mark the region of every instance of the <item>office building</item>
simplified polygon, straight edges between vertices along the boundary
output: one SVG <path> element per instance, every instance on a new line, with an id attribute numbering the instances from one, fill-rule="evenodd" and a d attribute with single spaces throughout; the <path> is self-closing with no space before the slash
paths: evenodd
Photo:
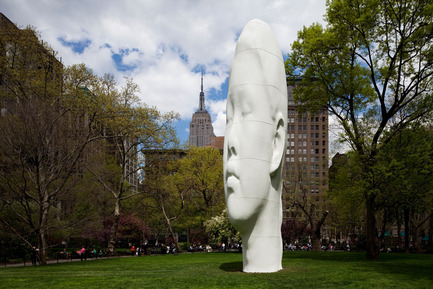
<path id="1" fill-rule="evenodd" d="M 307 111 L 300 111 L 293 97 L 293 92 L 294 86 L 288 86 L 288 114 L 287 147 L 284 172 L 283 178 L 285 182 L 286 194 L 286 200 L 288 194 L 308 196 L 311 201 L 319 205 L 323 203 L 324 199 L 324 194 L 328 187 L 328 155 L 329 151 L 328 128 L 328 113 L 326 107 L 315 113 Z M 320 215 L 320 210 L 317 210 L 316 216 Z M 287 210 L 286 218 L 290 212 Z"/>

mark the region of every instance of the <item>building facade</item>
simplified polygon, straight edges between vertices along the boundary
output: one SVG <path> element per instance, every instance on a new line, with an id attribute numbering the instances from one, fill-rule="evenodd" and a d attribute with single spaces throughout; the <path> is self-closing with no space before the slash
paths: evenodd
<path id="1" fill-rule="evenodd" d="M 288 195 L 297 196 L 301 195 L 310 198 L 311 201 L 317 204 L 323 204 L 325 191 L 328 189 L 328 166 L 329 144 L 328 121 L 328 112 L 325 108 L 315 113 L 307 111 L 300 111 L 293 97 L 294 86 L 288 86 L 288 117 L 287 140 L 287 148 L 283 178 L 285 182 L 286 193 L 285 200 L 288 204 Z M 286 211 L 286 217 L 290 217 L 290 210 Z M 320 215 L 320 209 L 316 211 L 316 216 Z"/>
<path id="2" fill-rule="evenodd" d="M 213 129 L 211 118 L 208 112 L 205 107 L 205 99 L 203 89 L 203 75 L 201 78 L 201 90 L 199 98 L 199 106 L 197 111 L 193 115 L 190 123 L 189 146 L 203 147 L 211 145 L 215 136 Z"/>

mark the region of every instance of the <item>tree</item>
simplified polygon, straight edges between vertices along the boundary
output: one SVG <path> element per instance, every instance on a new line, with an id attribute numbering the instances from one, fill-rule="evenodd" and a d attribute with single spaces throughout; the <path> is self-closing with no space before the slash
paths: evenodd
<path id="1" fill-rule="evenodd" d="M 325 29 L 316 23 L 298 33 L 298 40 L 293 43 L 292 51 L 286 63 L 287 71 L 290 76 L 302 76 L 302 80 L 295 93 L 295 98 L 309 108 L 317 108 L 327 105 L 329 110 L 337 119 L 343 130 L 342 138 L 347 141 L 360 158 L 362 165 L 362 177 L 365 181 L 363 192 L 366 209 L 367 259 L 379 259 L 379 246 L 377 238 L 376 205 L 377 198 L 381 193 L 372 170 L 383 147 L 393 139 L 399 130 L 432 112 L 433 39 L 433 3 L 425 0 L 399 1 L 377 0 L 336 0 L 327 2 L 328 7 L 326 17 L 328 25 Z"/>
<path id="2" fill-rule="evenodd" d="M 186 201 L 184 211 L 181 217 L 188 230 L 195 229 L 203 233 L 203 225 L 206 220 L 221 213 L 225 206 L 222 157 L 219 150 L 207 147 L 203 148 L 191 147 L 184 158 L 180 158 L 173 164 L 173 168 L 176 173 L 171 176 L 172 181 L 179 193 L 183 195 Z"/>
<path id="3" fill-rule="evenodd" d="M 363 220 L 365 220 L 365 209 L 362 191 L 363 184 L 362 173 L 356 153 L 349 152 L 343 155 L 338 154 L 333 158 L 333 162 L 329 174 L 329 190 L 327 194 L 330 204 L 331 209 L 330 220 L 330 224 L 347 238 L 350 236 L 353 240 L 363 234 Z"/>
<path id="4" fill-rule="evenodd" d="M 176 173 L 175 166 L 176 160 L 185 154 L 183 150 L 147 150 L 145 155 L 146 163 L 143 170 L 145 176 L 142 188 L 146 193 L 145 198 L 141 203 L 150 203 L 150 207 L 158 208 L 158 213 L 157 220 L 162 217 L 175 244 L 176 250 L 180 253 L 180 248 L 178 242 L 173 226 L 173 222 L 178 219 L 184 208 L 185 202 L 185 196 L 183 192 L 179 190 L 172 175 Z"/>
<path id="5" fill-rule="evenodd" d="M 300 162 L 297 163 L 297 168 L 294 172 L 294 177 L 290 180 L 290 185 L 284 184 L 284 189 L 289 197 L 288 200 L 289 206 L 293 208 L 299 208 L 302 212 L 306 219 L 305 226 L 301 231 L 302 233 L 308 225 L 311 232 L 312 251 L 321 251 L 321 229 L 329 213 L 329 211 L 324 207 L 328 205 L 323 202 L 320 202 L 318 196 L 312 196 L 310 184 L 314 183 L 312 176 L 307 176 L 307 172 L 301 168 L 306 166 Z M 293 223 L 286 223 L 285 226 L 298 225 L 299 220 L 296 219 L 297 213 L 292 211 Z M 319 216 L 320 212 L 322 216 Z"/>
<path id="6" fill-rule="evenodd" d="M 108 149 L 108 153 L 107 157 L 113 156 L 117 166 L 104 166 L 97 171 L 91 168 L 89 168 L 97 179 L 103 186 L 106 191 L 112 196 L 114 201 L 113 222 L 111 229 L 108 247 L 109 252 L 114 252 L 119 219 L 121 212 L 121 205 L 123 201 L 142 193 L 139 189 L 138 184 L 138 173 L 141 168 L 139 164 L 141 157 L 141 152 L 147 149 L 161 148 L 177 144 L 173 122 L 177 118 L 177 114 L 172 112 L 164 114 L 160 113 L 156 108 L 140 104 L 136 95 L 139 91 L 139 87 L 134 83 L 132 79 L 126 79 L 126 84 L 122 89 L 120 93 L 116 93 L 114 79 L 105 76 L 102 93 L 104 95 L 112 95 L 111 102 L 104 108 L 107 112 L 107 118 L 103 120 L 102 125 L 105 130 L 104 136 Z"/>
<path id="7" fill-rule="evenodd" d="M 378 198 L 379 202 L 384 203 L 384 206 L 390 217 L 390 222 L 396 222 L 401 225 L 403 219 L 405 230 L 405 251 L 409 253 L 409 238 L 411 238 L 415 248 L 417 249 L 417 231 L 431 219 L 431 201 L 433 190 L 433 158 L 432 150 L 433 138 L 431 127 L 415 123 L 404 129 L 398 132 L 395 137 L 382 151 L 378 162 L 382 167 L 386 167 L 385 183 L 387 184 L 383 195 Z"/>
<path id="8" fill-rule="evenodd" d="M 229 242 L 232 240 L 238 243 L 242 240 L 240 233 L 231 225 L 228 218 L 227 209 L 224 209 L 220 215 L 213 217 L 208 220 L 204 222 L 205 229 L 207 234 L 211 235 L 211 240 L 216 244 L 220 244 L 224 242 Z"/>
<path id="9" fill-rule="evenodd" d="M 11 232 L 31 247 L 37 242 L 40 252 L 41 264 L 46 264 L 47 235 L 54 229 L 58 230 L 78 221 L 68 219 L 62 212 L 62 203 L 66 196 L 72 192 L 82 173 L 79 168 L 87 145 L 97 138 L 93 129 L 98 114 L 89 98 L 84 97 L 85 92 L 77 86 L 71 86 L 69 71 L 64 71 L 61 64 L 52 53 L 50 47 L 40 41 L 37 33 L 31 28 L 21 30 L 10 24 L 0 26 L 0 75 L 1 79 L 0 96 L 1 113 L 0 118 L 0 179 L 1 199 L 0 220 L 5 231 Z M 82 76 L 82 82 L 91 83 L 96 79 L 87 71 Z M 81 219 L 85 210 L 77 210 L 76 218 Z M 86 201 L 82 200 L 81 205 L 86 206 Z"/>

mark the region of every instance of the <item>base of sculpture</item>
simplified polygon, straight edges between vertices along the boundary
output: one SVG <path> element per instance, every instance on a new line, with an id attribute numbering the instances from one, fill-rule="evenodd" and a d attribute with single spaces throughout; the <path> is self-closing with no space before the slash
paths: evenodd
<path id="1" fill-rule="evenodd" d="M 272 237 L 254 236 L 250 236 L 246 237 L 243 237 L 243 272 L 250 273 L 271 273 L 276 272 L 282 269 L 281 261 L 282 255 L 282 251 L 283 247 L 281 237 L 277 237 L 271 238 Z"/>

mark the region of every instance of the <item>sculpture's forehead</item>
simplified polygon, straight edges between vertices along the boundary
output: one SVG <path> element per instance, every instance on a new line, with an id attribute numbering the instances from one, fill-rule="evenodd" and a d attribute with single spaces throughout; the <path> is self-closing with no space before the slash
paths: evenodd
<path id="1" fill-rule="evenodd" d="M 256 119 L 262 121 L 267 120 L 270 122 L 274 118 L 275 108 L 278 107 L 281 97 L 281 92 L 276 88 L 271 86 L 255 85 L 247 84 L 249 85 L 242 85 L 230 88 L 227 100 L 227 116 L 235 112 L 241 113 L 251 119 Z"/>
<path id="2" fill-rule="evenodd" d="M 240 86 L 230 89 L 228 96 L 228 102 L 235 107 L 245 109 L 249 108 L 253 108 L 257 111 L 267 111 L 270 106 L 270 101 L 269 96 L 266 91 L 266 87 L 247 85 L 243 85 L 245 86 Z"/>

